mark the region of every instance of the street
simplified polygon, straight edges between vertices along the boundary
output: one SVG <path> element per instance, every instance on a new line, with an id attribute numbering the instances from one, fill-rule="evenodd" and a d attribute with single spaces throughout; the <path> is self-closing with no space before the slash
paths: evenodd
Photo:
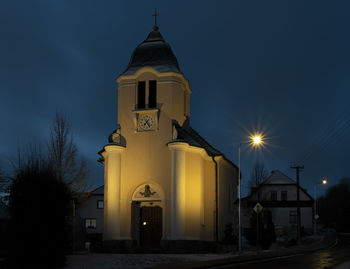
<path id="1" fill-rule="evenodd" d="M 296 268 L 301 269 L 321 269 L 332 268 L 338 265 L 350 260 L 350 234 L 339 234 L 338 239 L 336 244 L 329 248 L 311 253 L 299 254 L 294 254 L 283 257 L 277 258 L 268 258 L 264 260 L 245 262 L 222 266 L 212 268 L 216 268 L 253 269 L 257 268 L 262 269 L 281 269 L 279 268 L 288 269 Z"/>

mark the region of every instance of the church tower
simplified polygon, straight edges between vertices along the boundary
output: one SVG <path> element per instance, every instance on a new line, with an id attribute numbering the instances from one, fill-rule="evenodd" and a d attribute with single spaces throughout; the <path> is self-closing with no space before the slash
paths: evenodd
<path id="1" fill-rule="evenodd" d="M 109 142 L 100 152 L 105 169 L 104 178 L 104 245 L 110 248 L 130 247 L 136 244 L 146 245 L 151 244 L 170 246 L 173 242 L 214 241 L 220 236 L 218 228 L 220 215 L 218 211 L 219 177 L 225 173 L 221 180 L 223 189 L 226 184 L 230 185 L 230 198 L 226 197 L 232 201 L 235 191 L 234 174 L 237 168 L 218 151 L 212 147 L 189 126 L 191 88 L 188 81 L 181 72 L 176 58 L 169 44 L 165 42 L 156 24 L 145 40 L 136 47 L 125 71 L 117 78 L 118 88 L 118 128 L 109 136 Z M 223 210 L 232 211 L 231 206 L 223 204 Z"/>

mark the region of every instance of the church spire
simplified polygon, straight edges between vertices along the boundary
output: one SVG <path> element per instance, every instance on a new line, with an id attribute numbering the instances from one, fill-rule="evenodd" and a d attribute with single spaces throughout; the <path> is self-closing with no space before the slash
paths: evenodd
<path id="1" fill-rule="evenodd" d="M 159 27 L 157 25 L 157 16 L 159 16 L 159 13 L 157 13 L 157 9 L 155 9 L 155 13 L 151 16 L 154 16 L 155 20 L 155 25 L 154 23 L 153 29 L 154 31 L 158 31 Z"/>

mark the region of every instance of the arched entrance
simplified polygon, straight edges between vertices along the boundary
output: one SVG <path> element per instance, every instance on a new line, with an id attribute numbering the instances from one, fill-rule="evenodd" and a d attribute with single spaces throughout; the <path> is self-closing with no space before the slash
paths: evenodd
<path id="1" fill-rule="evenodd" d="M 162 195 L 161 191 L 157 187 L 152 184 L 142 184 L 134 191 L 132 199 L 132 231 L 133 239 L 137 241 L 139 245 L 146 246 L 159 246 L 159 244 L 163 234 L 163 214 Z"/>

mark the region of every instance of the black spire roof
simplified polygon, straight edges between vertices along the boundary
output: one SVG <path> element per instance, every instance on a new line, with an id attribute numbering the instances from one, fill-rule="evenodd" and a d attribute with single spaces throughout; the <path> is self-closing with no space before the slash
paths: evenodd
<path id="1" fill-rule="evenodd" d="M 127 75 L 135 73 L 138 69 L 147 66 L 151 66 L 159 72 L 167 72 L 171 71 L 174 72 L 181 73 L 177 60 L 171 49 L 170 44 L 166 43 L 162 36 L 158 30 L 157 26 L 152 32 L 150 32 L 146 40 L 137 46 L 132 55 L 129 63 L 127 68 L 123 73 L 123 75 Z"/>

